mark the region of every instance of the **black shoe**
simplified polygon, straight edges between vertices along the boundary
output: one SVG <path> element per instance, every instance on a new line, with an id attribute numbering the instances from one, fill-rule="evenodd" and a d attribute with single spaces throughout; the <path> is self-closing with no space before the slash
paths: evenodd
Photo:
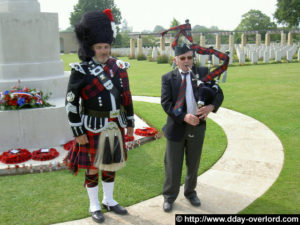
<path id="1" fill-rule="evenodd" d="M 166 201 L 164 201 L 163 206 L 163 210 L 166 212 L 171 212 L 173 207 L 173 203 L 170 203 Z"/>
<path id="2" fill-rule="evenodd" d="M 104 208 L 108 210 L 108 211 L 112 211 L 116 213 L 117 214 L 123 215 L 128 214 L 127 210 L 123 207 L 118 204 L 114 206 L 109 206 L 105 204 L 102 204 Z"/>
<path id="3" fill-rule="evenodd" d="M 103 215 L 99 209 L 98 211 L 92 212 L 91 213 L 92 218 L 95 222 L 100 223 L 104 222 L 105 219 Z"/>
<path id="4" fill-rule="evenodd" d="M 188 197 L 187 198 L 193 206 L 200 206 L 201 204 L 200 199 L 195 195 L 196 196 Z"/>

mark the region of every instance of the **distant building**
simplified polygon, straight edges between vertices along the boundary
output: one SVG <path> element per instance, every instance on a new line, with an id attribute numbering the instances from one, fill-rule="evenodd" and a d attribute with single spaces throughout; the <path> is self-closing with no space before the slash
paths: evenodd
<path id="1" fill-rule="evenodd" d="M 75 34 L 74 32 L 68 32 L 62 31 L 64 32 L 59 32 L 60 46 L 60 52 L 63 53 L 77 53 L 78 48 L 78 44 L 76 39 Z"/>

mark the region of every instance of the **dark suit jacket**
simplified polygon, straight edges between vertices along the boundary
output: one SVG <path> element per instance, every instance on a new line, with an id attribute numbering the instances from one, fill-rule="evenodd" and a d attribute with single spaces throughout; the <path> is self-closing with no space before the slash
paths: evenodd
<path id="1" fill-rule="evenodd" d="M 174 115 L 173 110 L 175 104 L 177 99 L 182 78 L 180 73 L 178 69 L 175 69 L 162 76 L 161 97 L 161 104 L 164 110 L 167 114 L 167 122 L 163 129 L 164 134 L 166 138 L 172 141 L 180 141 L 183 137 L 186 125 L 188 125 L 184 122 L 184 118 L 186 114 L 186 106 L 181 115 L 177 116 Z M 214 112 L 216 112 L 221 105 L 224 97 L 221 88 L 220 88 L 212 104 L 214 105 Z M 208 72 L 208 67 L 201 67 L 196 69 L 200 76 L 200 80 L 204 78 Z M 193 73 L 191 76 L 191 81 L 195 98 L 196 86 L 197 82 Z"/>

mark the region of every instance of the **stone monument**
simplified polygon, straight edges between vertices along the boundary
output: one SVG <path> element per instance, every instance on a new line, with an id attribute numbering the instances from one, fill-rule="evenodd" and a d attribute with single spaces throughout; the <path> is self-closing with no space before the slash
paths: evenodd
<path id="1" fill-rule="evenodd" d="M 60 58 L 59 36 L 58 25 L 58 15 L 55 13 L 46 13 L 40 12 L 40 3 L 36 0 L 0 0 L 0 91 L 9 90 L 19 82 L 21 87 L 35 88 L 47 93 L 52 93 L 48 101 L 56 107 L 4 111 L 0 111 L 0 153 L 13 148 L 45 148 L 54 147 L 64 143 L 72 138 L 71 132 L 67 122 L 64 104 L 64 98 L 69 76 L 69 72 L 64 72 L 63 62 Z"/>

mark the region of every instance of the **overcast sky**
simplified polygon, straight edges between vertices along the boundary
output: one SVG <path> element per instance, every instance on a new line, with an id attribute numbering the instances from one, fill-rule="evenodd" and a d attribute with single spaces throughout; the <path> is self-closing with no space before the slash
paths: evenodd
<path id="1" fill-rule="evenodd" d="M 122 19 L 126 19 L 129 27 L 133 27 L 133 31 L 140 32 L 144 30 L 148 30 L 152 31 L 156 25 L 160 25 L 168 29 L 173 18 L 177 19 L 180 23 L 184 23 L 185 19 L 189 19 L 192 26 L 196 25 L 200 25 L 208 27 L 216 26 L 220 29 L 228 30 L 232 30 L 236 28 L 242 19 L 242 15 L 252 9 L 259 10 L 271 18 L 271 21 L 275 22 L 273 18 L 276 8 L 277 0 L 180 0 L 126 0 L 115 0 L 114 2 L 121 11 Z M 73 6 L 78 3 L 78 0 L 38 0 L 40 3 L 42 12 L 56 12 L 59 16 L 59 29 L 65 29 L 70 26 L 69 21 L 70 14 L 73 10 Z"/>

